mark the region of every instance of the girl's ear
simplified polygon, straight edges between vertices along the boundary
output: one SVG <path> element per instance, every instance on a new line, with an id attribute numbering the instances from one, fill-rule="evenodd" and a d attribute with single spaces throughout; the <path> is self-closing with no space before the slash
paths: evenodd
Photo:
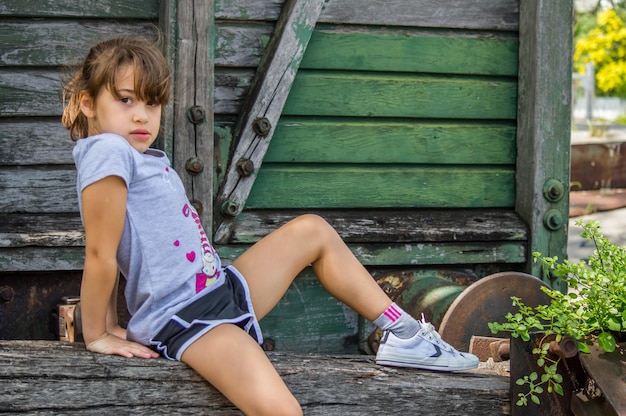
<path id="1" fill-rule="evenodd" d="M 88 118 L 93 118 L 95 111 L 94 106 L 94 102 L 91 96 L 85 92 L 81 92 L 79 96 L 79 107 L 82 113 Z"/>

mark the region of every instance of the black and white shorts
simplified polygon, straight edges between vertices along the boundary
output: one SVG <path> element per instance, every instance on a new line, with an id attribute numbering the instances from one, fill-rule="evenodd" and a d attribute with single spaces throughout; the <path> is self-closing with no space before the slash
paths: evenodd
<path id="1" fill-rule="evenodd" d="M 233 324 L 240 327 L 251 335 L 259 344 L 263 343 L 262 333 L 253 309 L 248 286 L 245 280 L 238 270 L 232 266 L 224 268 L 224 279 L 220 279 L 206 289 L 203 295 L 176 313 L 151 341 L 153 348 L 165 357 L 171 360 L 180 360 L 183 353 L 188 346 L 212 329 L 221 324 Z"/>

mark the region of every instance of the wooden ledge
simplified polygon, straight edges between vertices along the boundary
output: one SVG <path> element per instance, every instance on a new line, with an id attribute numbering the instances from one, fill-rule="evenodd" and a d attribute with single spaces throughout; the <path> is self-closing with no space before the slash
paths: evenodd
<path id="1" fill-rule="evenodd" d="M 441 264 L 444 258 L 446 264 L 459 265 L 493 263 L 508 263 L 521 264 L 526 262 L 529 231 L 523 220 L 511 209 L 411 209 L 407 210 L 325 210 L 316 212 L 330 222 L 366 266 L 391 265 L 405 266 L 414 260 L 407 258 L 407 247 L 414 248 L 418 264 Z M 0 214 L 0 272 L 48 271 L 82 270 L 84 257 L 84 237 L 79 214 L 15 214 Z M 235 258 L 249 246 L 294 217 L 301 215 L 304 211 L 278 211 L 249 210 L 242 213 L 232 224 L 233 237 L 226 246 L 217 246 L 220 257 L 228 261 Z"/>
<path id="2" fill-rule="evenodd" d="M 0 412 L 17 415 L 32 414 L 96 415 L 115 414 L 189 415 L 194 414 L 228 415 L 241 414 L 218 392 L 192 370 L 183 364 L 162 359 L 149 360 L 124 358 L 90 353 L 84 350 L 84 345 L 49 341 L 0 341 Z M 284 353 L 268 353 L 271 360 L 308 415 L 421 414 L 436 415 L 487 414 L 492 415 L 509 414 L 509 377 L 482 373 L 478 370 L 455 373 L 442 373 L 377 366 L 371 356 L 328 356 Z"/>

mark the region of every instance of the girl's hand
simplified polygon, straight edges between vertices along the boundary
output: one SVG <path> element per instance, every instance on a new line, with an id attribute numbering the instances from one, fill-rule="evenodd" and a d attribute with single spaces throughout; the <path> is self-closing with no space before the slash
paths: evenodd
<path id="1" fill-rule="evenodd" d="M 108 333 L 124 340 L 126 339 L 126 329 L 123 328 L 118 325 L 108 328 L 107 331 Z"/>
<path id="2" fill-rule="evenodd" d="M 129 358 L 135 357 L 144 358 L 155 358 L 160 357 L 158 353 L 143 345 L 120 338 L 107 332 L 104 333 L 104 334 L 95 340 L 86 344 L 86 349 L 90 351 L 104 354 L 117 355 Z"/>

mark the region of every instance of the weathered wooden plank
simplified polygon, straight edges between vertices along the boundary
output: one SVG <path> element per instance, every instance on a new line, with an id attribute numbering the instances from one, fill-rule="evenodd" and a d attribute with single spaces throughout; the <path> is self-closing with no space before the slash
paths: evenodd
<path id="1" fill-rule="evenodd" d="M 62 81 L 62 74 L 57 70 L 40 69 L 42 70 L 24 69 L 16 70 L 0 68 L 0 117 L 15 116 L 60 116 L 62 112 L 62 104 L 60 96 Z"/>
<path id="2" fill-rule="evenodd" d="M 0 233 L 5 234 L 13 232 L 18 232 L 26 234 L 42 232 L 43 231 L 70 232 L 78 230 L 82 230 L 82 223 L 78 211 L 69 213 L 35 214 L 22 212 L 15 214 L 0 214 Z"/>
<path id="3" fill-rule="evenodd" d="M 137 35 L 156 38 L 155 28 L 152 22 L 138 20 L 113 22 L 104 20 L 35 20 L 18 19 L 0 22 L 0 66 L 55 66 L 78 65 L 83 61 L 89 47 L 107 38 L 123 35 Z"/>
<path id="4" fill-rule="evenodd" d="M 476 118 L 481 119 L 516 119 L 517 82 L 506 78 L 458 78 L 394 74 L 360 73 L 300 71 L 295 81 L 283 112 L 284 115 L 351 116 L 374 117 L 404 117 L 445 118 L 452 117 L 460 119 Z"/>
<path id="5" fill-rule="evenodd" d="M 360 262 L 368 266 L 379 266 L 383 265 L 404 267 L 449 265 L 450 266 L 462 265 L 469 266 L 503 264 L 512 265 L 525 263 L 528 257 L 527 243 L 523 241 L 499 242 L 484 242 L 437 243 L 362 244 L 351 244 L 351 249 Z M 57 247 L 29 246 L 31 247 L 6 248 L 0 247 L 0 271 L 65 270 L 82 270 L 84 258 L 84 247 Z M 218 253 L 227 265 L 245 251 L 250 245 L 218 246 Z"/>
<path id="6" fill-rule="evenodd" d="M 30 247 L 6 248 L 0 247 L 0 271 L 5 272 L 10 271 L 14 272 L 31 271 L 49 271 L 82 270 L 84 263 L 84 247 L 55 247 L 31 246 Z"/>
<path id="7" fill-rule="evenodd" d="M 259 64 L 271 38 L 274 29 L 274 25 L 268 22 L 253 22 L 242 25 L 241 22 L 216 21 L 216 41 L 215 62 L 216 66 L 225 67 L 243 67 L 256 68 Z"/>
<path id="8" fill-rule="evenodd" d="M 491 37 L 463 37 L 453 34 L 446 36 L 407 30 L 397 31 L 362 31 L 348 32 L 344 28 L 340 32 L 332 29 L 319 28 L 313 34 L 300 68 L 318 69 L 409 72 L 422 73 L 496 75 L 511 76 L 517 75 L 518 55 L 518 40 L 509 38 L 501 39 Z"/>
<path id="9" fill-rule="evenodd" d="M 71 0 L 3 0 L 0 4 L 0 15 L 8 16 L 27 17 L 90 17 L 113 18 L 148 18 L 155 19 L 158 15 L 158 0 L 82 0 L 78 2 Z"/>
<path id="10" fill-rule="evenodd" d="M 254 76 L 254 72 L 248 69 L 238 70 L 229 69 L 225 70 L 217 68 L 215 75 L 215 114 L 218 115 L 236 116 L 240 110 L 246 97 Z"/>
<path id="11" fill-rule="evenodd" d="M 430 0 L 416 0 L 409 2 L 402 0 L 391 0 L 383 2 L 376 0 L 328 0 L 318 21 L 326 23 L 342 23 L 371 25 L 408 26 L 514 31 L 518 28 L 519 0 L 500 0 L 496 2 L 489 0 L 476 0 L 469 2 L 462 0 L 450 0 L 434 2 Z M 281 8 L 283 1 L 279 0 L 217 0 L 216 5 L 216 18 L 232 20 L 276 20 Z"/>
<path id="12" fill-rule="evenodd" d="M 367 79 L 349 74 L 335 75 L 325 74 L 303 76 L 304 70 L 301 70 L 290 93 L 283 115 L 309 114 L 335 116 L 375 116 L 441 118 L 457 117 L 485 119 L 501 113 L 505 119 L 515 120 L 516 82 L 509 80 L 503 81 L 499 79 L 494 82 L 487 79 L 472 80 L 449 78 L 418 77 L 385 79 L 379 75 Z M 223 70 L 216 72 L 215 87 L 215 114 L 229 115 L 238 113 L 246 96 L 253 75 L 248 71 Z M 454 108 L 449 107 L 448 98 L 453 99 Z M 370 108 L 365 108 L 366 100 L 371 100 Z M 299 107 L 290 109 L 292 100 Z M 346 95 L 337 96 L 337 88 Z M 338 102 L 342 97 L 347 103 Z M 356 113 L 355 108 L 362 112 Z M 489 113 L 496 110 L 496 114 Z"/>
<path id="13" fill-rule="evenodd" d="M 280 119 L 270 145 L 264 158 L 264 162 L 285 162 L 298 161 L 304 163 L 434 163 L 457 164 L 515 164 L 515 140 L 516 128 L 507 124 L 489 124 L 446 122 L 419 122 L 366 119 L 298 118 L 285 116 Z M 0 165 L 74 164 L 71 154 L 73 143 L 58 119 L 38 120 L 29 119 L 0 121 Z M 216 135 L 230 134 L 230 131 L 217 126 Z M 37 142 L 39 146 L 33 147 L 27 145 L 32 142 Z"/>
<path id="14" fill-rule="evenodd" d="M 4 188 L 2 192 L 2 197 L 0 200 L 0 212 L 5 213 L 29 212 L 34 213 L 52 213 L 57 212 L 61 213 L 74 212 L 78 212 L 78 207 L 76 191 L 75 187 L 67 186 L 50 186 L 45 188 L 38 187 L 30 188 L 27 193 L 23 189 L 17 188 Z"/>
<path id="15" fill-rule="evenodd" d="M 402 165 L 386 166 L 326 166 L 322 169 L 315 165 L 265 165 L 260 171 L 247 203 L 246 208 L 304 208 L 308 209 L 325 208 L 497 208 L 513 207 L 514 203 L 514 189 L 515 173 L 513 169 L 501 167 L 438 167 Z"/>
<path id="16" fill-rule="evenodd" d="M 35 188 L 57 188 L 62 187 L 75 188 L 76 183 L 75 179 L 76 173 L 73 165 L 60 165 L 56 166 L 10 167 L 0 169 L 0 188 L 5 189 L 10 189 L 15 188 L 20 190 Z"/>
<path id="17" fill-rule="evenodd" d="M 62 114 L 62 103 L 59 97 L 62 86 L 63 71 L 59 69 L 22 69 L 0 68 L 0 117 L 33 116 L 43 117 L 47 116 L 60 118 Z M 247 94 L 253 75 L 253 71 L 249 70 L 221 72 L 216 74 L 215 85 L 215 114 L 237 114 Z"/>
<path id="18" fill-rule="evenodd" d="M 84 246 L 84 234 L 81 227 L 74 230 L 66 231 L 58 231 L 53 228 L 42 229 L 38 232 L 26 233 L 20 230 L 16 230 L 13 232 L 4 232 L 0 233 L 0 247 L 9 248 L 37 246 L 58 247 Z"/>
<path id="19" fill-rule="evenodd" d="M 74 145 L 69 136 L 69 132 L 62 125 L 59 117 L 48 119 L 37 119 L 27 118 L 15 120 L 9 118 L 0 120 L 0 165 L 19 166 L 50 164 L 73 164 L 72 151 Z"/>
<path id="20" fill-rule="evenodd" d="M 256 172 L 260 167 L 281 114 L 316 22 L 325 0 L 308 1 L 304 0 L 288 0 L 285 4 L 271 40 L 257 71 L 257 74 L 247 101 L 239 117 L 235 130 L 235 147 L 223 182 L 218 195 L 218 202 L 223 208 L 226 203 L 230 209 L 222 209 L 221 216 L 217 217 L 214 241 L 219 242 L 227 238 L 232 220 L 243 208 L 256 178 Z M 242 161 L 252 166 L 243 174 L 238 164 Z"/>
<path id="21" fill-rule="evenodd" d="M 387 242 L 392 243 L 419 242 L 472 242 L 525 241 L 529 238 L 526 225 L 515 213 L 509 210 L 424 210 L 342 211 L 324 210 L 317 213 L 327 219 L 346 242 L 353 243 Z M 8 248 L 36 246 L 59 247 L 81 247 L 84 243 L 83 228 L 78 212 L 66 214 L 55 213 L 49 214 L 36 214 L 20 213 L 0 215 L 0 247 Z M 231 244 L 252 244 L 283 224 L 301 214 L 299 211 L 255 211 L 245 210 L 235 222 Z"/>
<path id="22" fill-rule="evenodd" d="M 528 256 L 525 242 L 470 242 L 466 243 L 413 243 L 391 244 L 351 244 L 351 250 L 363 265 L 370 266 L 405 266 L 428 265 L 458 265 L 507 263 L 512 264 L 525 262 Z M 220 257 L 228 261 L 233 261 L 247 249 L 248 245 L 234 245 L 230 246 L 219 246 L 218 251 Z"/>
<path id="23" fill-rule="evenodd" d="M 58 213 L 46 214 L 30 214 L 26 213 L 0 214 L 0 247 L 5 248 L 27 247 L 32 246 L 63 247 L 79 247 L 84 245 L 83 227 L 78 212 L 67 214 Z"/>
<path id="24" fill-rule="evenodd" d="M 567 222 L 569 207 L 569 184 L 571 105 L 571 96 L 572 2 L 553 2 L 546 0 L 539 0 L 530 2 L 521 2 L 520 19 L 520 55 L 518 119 L 518 151 L 517 166 L 519 166 L 516 190 L 516 210 L 530 226 L 532 252 L 541 252 L 544 256 L 566 258 L 567 240 Z M 556 179 L 562 187 L 562 198 L 556 201 L 547 200 L 542 191 L 549 179 Z M 540 263 L 535 263 L 529 257 L 527 267 L 535 276 L 543 276 Z M 550 217 L 554 226 L 547 228 L 545 224 Z"/>
<path id="25" fill-rule="evenodd" d="M 469 35 L 457 32 L 447 34 L 407 28 L 399 29 L 385 29 L 344 26 L 322 26 L 318 25 L 314 31 L 302 61 L 301 68 L 312 69 L 331 69 L 344 70 L 418 72 L 448 74 L 473 74 L 513 76 L 517 75 L 518 43 L 517 38 L 507 37 L 486 36 L 477 34 Z M 227 21 L 217 27 L 216 65 L 228 67 L 256 67 L 260 59 L 273 30 L 273 26 L 263 23 L 242 26 Z"/>
<path id="26" fill-rule="evenodd" d="M 373 75 L 366 77 L 362 75 L 335 73 L 311 73 L 304 75 L 300 70 L 288 99 L 282 115 L 298 115 L 307 114 L 337 116 L 369 116 L 443 118 L 494 118 L 515 120 L 517 90 L 516 81 L 508 79 L 483 79 L 391 76 Z M 59 70 L 31 69 L 18 71 L 6 68 L 0 70 L 0 117 L 13 116 L 61 116 L 62 104 L 59 96 L 62 74 Z M 246 98 L 253 75 L 249 70 L 215 72 L 215 114 L 237 114 Z"/>
<path id="27" fill-rule="evenodd" d="M 306 163 L 398 163 L 421 164 L 497 164 L 514 165 L 516 152 L 515 127 L 509 124 L 468 123 L 451 121 L 434 122 L 430 121 L 395 121 L 386 119 L 362 118 L 301 118 L 285 116 L 280 119 L 272 140 L 264 159 L 264 163 L 274 162 L 281 163 L 289 162 Z"/>
<path id="28" fill-rule="evenodd" d="M 213 29 L 213 1 L 182 0 L 177 2 L 177 35 L 175 45 L 176 57 L 173 119 L 174 139 L 174 157 L 173 164 L 179 173 L 189 197 L 195 204 L 206 231 L 210 236 L 213 213 L 213 81 L 213 48 L 209 46 L 211 44 Z M 187 161 L 193 158 L 198 159 L 203 166 L 199 173 L 184 171 Z M 189 112 L 193 110 L 200 113 L 193 122 Z"/>
<path id="29" fill-rule="evenodd" d="M 76 175 L 74 166 L 60 165 L 59 166 L 20 167 L 0 169 L 0 189 L 3 189 L 0 201 L 0 212 L 7 213 L 27 212 L 36 213 L 49 213 L 78 212 L 77 198 L 75 185 Z"/>
<path id="30" fill-rule="evenodd" d="M 209 413 L 213 415 L 239 414 L 226 399 L 184 364 L 160 359 L 146 360 L 94 354 L 84 351 L 84 345 L 50 342 L 0 341 L 0 411 L 15 414 L 40 414 L 44 413 L 93 415 L 98 414 L 142 413 L 160 415 L 175 415 Z M 420 413 L 438 415 L 492 414 L 509 414 L 509 378 L 478 370 L 456 373 L 439 373 L 377 366 L 369 356 L 330 356 L 307 354 L 286 354 L 269 352 L 268 356 L 303 407 L 306 415 L 322 415 L 405 414 L 414 413 L 417 405 Z M 388 398 L 391 393 L 396 397 L 391 403 Z"/>
<path id="31" fill-rule="evenodd" d="M 402 243 L 407 242 L 471 242 L 524 241 L 528 239 L 528 232 L 525 223 L 511 210 L 491 210 L 487 209 L 473 210 L 444 209 L 426 210 L 399 210 L 353 210 L 345 211 L 333 210 L 311 211 L 325 218 L 337 231 L 344 240 L 349 243 L 388 242 Z M 285 211 L 245 210 L 236 220 L 232 238 L 228 243 L 254 243 L 290 220 L 303 213 L 299 211 Z"/>
<path id="32" fill-rule="evenodd" d="M 356 254 L 363 264 L 378 265 L 439 264 L 444 265 L 467 264 L 502 263 L 523 263 L 527 258 L 525 244 L 517 242 L 503 243 L 491 243 L 482 242 L 478 243 L 449 243 L 445 245 L 424 245 L 420 244 L 408 245 L 403 247 L 375 246 L 370 247 L 363 245 Z"/>

